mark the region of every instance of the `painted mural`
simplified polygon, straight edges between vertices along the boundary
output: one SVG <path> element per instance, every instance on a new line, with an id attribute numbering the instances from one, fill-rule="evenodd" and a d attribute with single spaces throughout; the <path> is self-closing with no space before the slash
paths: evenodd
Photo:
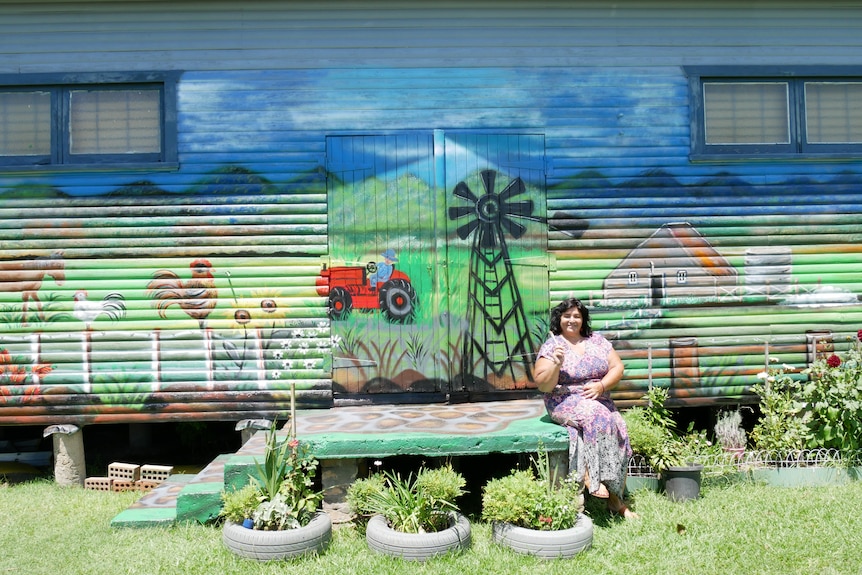
<path id="1" fill-rule="evenodd" d="M 862 318 L 858 269 L 861 251 L 854 234 L 824 234 L 824 221 L 836 232 L 850 223 L 857 178 L 844 175 L 824 181 L 786 181 L 768 198 L 761 197 L 756 187 L 727 175 L 686 185 L 667 174 L 647 174 L 662 185 L 651 193 L 664 194 L 664 204 L 647 203 L 626 213 L 633 226 L 623 237 L 605 235 L 600 228 L 608 225 L 605 217 L 584 218 L 595 198 L 595 173 L 583 174 L 550 194 L 568 196 L 578 188 L 584 210 L 551 214 L 551 249 L 572 246 L 570 280 L 560 295 L 571 294 L 585 299 L 594 312 L 594 326 L 614 341 L 626 364 L 626 377 L 617 397 L 623 404 L 636 401 L 646 385 L 660 385 L 670 389 L 673 400 L 680 405 L 713 404 L 734 401 L 751 401 L 748 388 L 771 357 L 802 369 L 824 353 L 850 345 L 853 330 Z M 642 190 L 637 181 L 603 187 L 599 194 L 605 202 L 629 201 Z M 830 189 L 828 214 L 812 214 L 810 198 Z M 576 278 L 579 271 L 595 269 L 600 272 Z M 673 219 L 676 212 L 687 219 Z"/>
<path id="2" fill-rule="evenodd" d="M 30 422 L 69 421 L 90 422 L 135 421 L 196 417 L 215 418 L 251 416 L 290 409 L 290 386 L 296 389 L 304 407 L 328 403 L 329 327 L 318 298 L 308 279 L 319 269 L 319 258 L 312 253 L 266 254 L 265 250 L 244 250 L 243 242 L 214 249 L 193 245 L 210 235 L 215 238 L 254 228 L 256 219 L 264 226 L 276 226 L 281 215 L 270 206 L 256 207 L 263 189 L 284 199 L 284 192 L 243 168 L 233 166 L 216 173 L 179 195 L 138 183 L 111 190 L 108 201 L 76 198 L 53 188 L 41 192 L 52 203 L 54 220 L 28 221 L 35 229 L 57 229 L 50 244 L 63 247 L 41 256 L 21 241 L 18 250 L 4 250 L 0 269 L 0 407 L 4 416 Z M 137 220 L 145 210 L 169 229 L 178 230 L 197 217 L 205 222 L 194 243 L 184 234 L 141 241 L 140 230 L 126 222 Z M 245 202 L 238 214 L 219 215 L 240 197 Z M 28 209 L 15 207 L 15 200 L 4 203 L 4 216 Z M 90 247 L 101 234 L 111 241 L 102 249 Z M 93 220 L 75 217 L 82 211 L 96 212 Z M 84 249 L 77 238 L 87 236 Z"/>
<path id="3" fill-rule="evenodd" d="M 327 143 L 331 266 L 321 271 L 319 294 L 327 297 L 333 336 L 333 383 L 336 396 L 411 393 L 466 397 L 522 390 L 530 386 L 535 332 L 541 333 L 547 306 L 547 228 L 544 215 L 544 145 L 542 136 L 517 134 L 469 134 L 429 132 L 398 136 L 361 136 L 329 137 Z"/>
<path id="4" fill-rule="evenodd" d="M 578 69 L 562 77 L 559 69 L 433 69 L 186 73 L 180 85 L 180 169 L 161 172 L 4 173 L 0 179 L 0 418 L 13 423 L 103 422 L 172 419 L 236 419 L 286 411 L 293 384 L 301 407 L 329 406 L 337 398 L 415 401 L 503 398 L 532 391 L 531 356 L 547 335 L 548 308 L 569 294 L 586 300 L 593 311 L 594 327 L 611 339 L 626 363 L 626 378 L 614 393 L 620 406 L 639 401 L 650 384 L 666 387 L 679 405 L 753 401 L 749 389 L 770 355 L 802 368 L 820 353 L 845 346 L 862 323 L 862 228 L 859 223 L 862 177 L 855 165 L 838 162 L 694 164 L 688 161 L 686 81 L 676 68 L 658 71 Z M 356 104 L 348 86 L 364 90 L 361 100 L 378 106 L 354 118 L 332 111 Z M 471 103 L 440 96 L 440 86 L 454 82 Z M 482 91 L 486 85 L 523 87 L 499 94 Z M 306 91 L 291 91 L 299 75 Z M 409 84 L 411 99 L 395 88 Z"/>

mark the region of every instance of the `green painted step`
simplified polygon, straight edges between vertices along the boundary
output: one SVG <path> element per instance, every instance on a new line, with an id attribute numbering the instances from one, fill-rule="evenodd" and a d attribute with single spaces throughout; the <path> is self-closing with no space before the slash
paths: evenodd
<path id="1" fill-rule="evenodd" d="M 176 501 L 176 522 L 195 521 L 201 523 L 206 523 L 215 519 L 218 515 L 222 506 L 221 494 L 224 487 L 224 467 L 231 454 L 224 454 L 219 456 L 208 465 L 187 484 L 181 490 Z"/>
<path id="2" fill-rule="evenodd" d="M 196 476 L 177 474 L 171 476 L 128 508 L 116 516 L 111 522 L 111 527 L 128 527 L 132 528 L 162 526 L 170 525 L 176 522 L 176 498 L 186 484 Z"/>

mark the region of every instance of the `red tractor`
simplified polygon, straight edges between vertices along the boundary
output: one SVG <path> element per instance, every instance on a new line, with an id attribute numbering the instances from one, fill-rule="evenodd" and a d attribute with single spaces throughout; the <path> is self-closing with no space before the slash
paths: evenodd
<path id="1" fill-rule="evenodd" d="M 412 323 L 416 302 L 416 294 L 409 277 L 404 273 L 394 269 L 390 278 L 375 289 L 371 288 L 368 276 L 376 271 L 378 265 L 374 262 L 370 262 L 364 267 L 358 266 L 324 267 L 316 281 L 317 294 L 329 298 L 329 315 L 332 319 L 339 320 L 347 318 L 353 309 L 366 310 L 379 309 L 387 320 L 394 323 Z"/>

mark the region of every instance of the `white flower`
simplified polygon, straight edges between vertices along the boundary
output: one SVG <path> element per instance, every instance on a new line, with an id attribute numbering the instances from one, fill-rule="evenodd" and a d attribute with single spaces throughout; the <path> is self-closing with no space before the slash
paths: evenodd
<path id="1" fill-rule="evenodd" d="M 277 370 L 272 372 L 272 379 L 280 379 L 281 375 L 279 371 L 278 372 Z"/>
<path id="2" fill-rule="evenodd" d="M 756 377 L 761 380 L 768 380 L 769 375 L 768 374 L 766 371 L 761 371 L 763 372 L 759 372 Z"/>
<path id="3" fill-rule="evenodd" d="M 290 361 L 286 359 L 282 361 L 282 369 L 288 370 L 290 366 Z"/>
<path id="4" fill-rule="evenodd" d="M 795 368 L 785 363 L 785 364 L 782 365 L 782 368 L 784 371 L 791 372 L 795 371 Z"/>
<path id="5" fill-rule="evenodd" d="M 274 357 L 277 361 L 278 360 L 282 359 L 283 355 L 283 352 L 280 350 L 276 350 L 274 353 Z"/>
<path id="6" fill-rule="evenodd" d="M 769 357 L 769 362 L 772 363 L 778 363 L 779 361 L 780 360 L 776 357 Z"/>

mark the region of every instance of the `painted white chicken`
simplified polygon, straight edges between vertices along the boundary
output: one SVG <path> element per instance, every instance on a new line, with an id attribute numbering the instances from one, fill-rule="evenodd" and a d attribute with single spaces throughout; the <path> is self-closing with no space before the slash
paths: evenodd
<path id="1" fill-rule="evenodd" d="M 74 303 L 73 314 L 75 318 L 85 323 L 87 330 L 91 329 L 91 324 L 102 314 L 115 321 L 125 316 L 126 308 L 124 302 L 124 298 L 120 293 L 114 292 L 107 294 L 102 300 L 96 301 L 91 301 L 87 299 L 87 292 L 84 290 L 78 290 L 74 296 Z"/>

